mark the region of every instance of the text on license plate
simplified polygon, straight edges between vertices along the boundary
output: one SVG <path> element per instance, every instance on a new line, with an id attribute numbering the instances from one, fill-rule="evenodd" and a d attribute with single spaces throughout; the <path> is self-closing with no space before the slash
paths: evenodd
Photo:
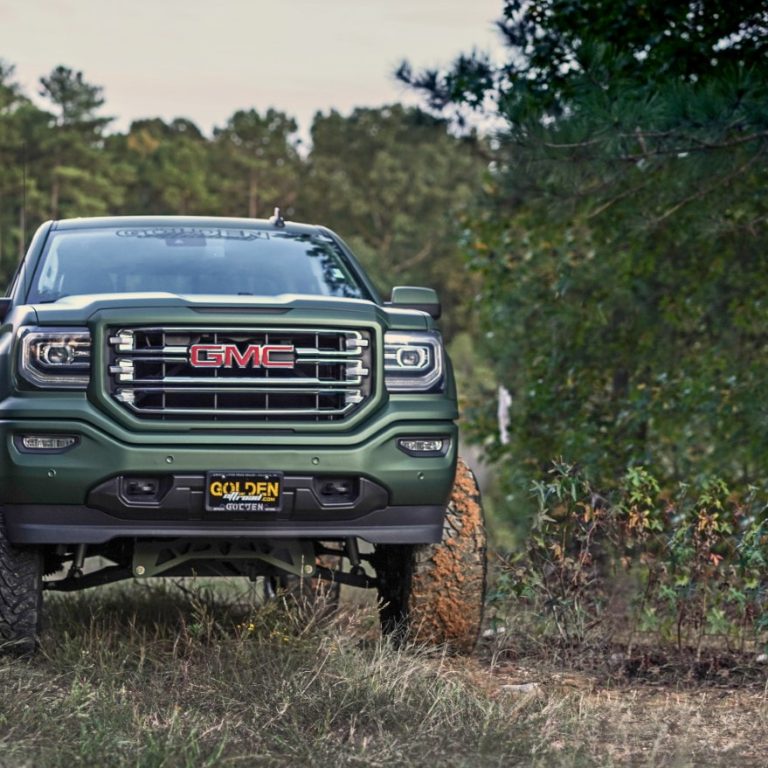
<path id="1" fill-rule="evenodd" d="M 208 511 L 279 511 L 281 503 L 283 478 L 280 472 L 208 472 L 206 484 L 206 507 Z"/>

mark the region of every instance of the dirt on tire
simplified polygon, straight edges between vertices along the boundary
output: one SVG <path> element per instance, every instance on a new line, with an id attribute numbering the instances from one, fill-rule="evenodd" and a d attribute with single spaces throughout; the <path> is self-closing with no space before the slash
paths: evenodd
<path id="1" fill-rule="evenodd" d="M 463 460 L 459 458 L 453 489 L 447 508 L 442 543 L 415 548 L 412 573 L 411 591 L 408 609 L 411 638 L 418 643 L 446 645 L 453 652 L 469 655 L 475 647 L 481 627 L 486 584 L 486 535 L 480 493 L 474 474 Z"/>

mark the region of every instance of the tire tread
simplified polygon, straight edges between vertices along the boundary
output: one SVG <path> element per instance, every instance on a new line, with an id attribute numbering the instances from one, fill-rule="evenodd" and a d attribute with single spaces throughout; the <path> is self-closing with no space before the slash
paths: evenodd
<path id="1" fill-rule="evenodd" d="M 383 549 L 378 556 L 377 572 L 380 579 L 381 616 L 383 630 L 398 640 L 406 640 L 426 645 L 441 646 L 454 653 L 469 654 L 475 647 L 482 625 L 486 585 L 486 533 L 480 493 L 475 476 L 463 460 L 459 459 L 453 488 L 446 511 L 442 540 L 439 544 L 408 546 L 391 546 Z"/>
<path id="2" fill-rule="evenodd" d="M 39 631 L 42 597 L 42 558 L 38 550 L 14 547 L 6 538 L 3 514 L 0 510 L 0 651 L 11 651 L 25 653 L 33 651 L 36 647 Z"/>

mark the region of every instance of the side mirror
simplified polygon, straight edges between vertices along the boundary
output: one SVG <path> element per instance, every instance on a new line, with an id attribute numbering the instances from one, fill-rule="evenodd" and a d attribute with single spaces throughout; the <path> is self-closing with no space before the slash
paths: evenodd
<path id="1" fill-rule="evenodd" d="M 0 322 L 4 321 L 8 314 L 11 308 L 12 304 L 12 299 L 10 298 L 4 297 L 0 299 Z"/>
<path id="2" fill-rule="evenodd" d="M 397 286 L 392 289 L 390 305 L 398 308 L 419 310 L 428 313 L 433 319 L 438 319 L 441 314 L 441 306 L 436 291 L 430 288 L 407 286 Z"/>

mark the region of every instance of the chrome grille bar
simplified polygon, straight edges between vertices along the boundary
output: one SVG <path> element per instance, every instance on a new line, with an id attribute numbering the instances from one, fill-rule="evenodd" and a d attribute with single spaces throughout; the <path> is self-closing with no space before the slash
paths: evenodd
<path id="1" fill-rule="evenodd" d="M 214 408 L 206 409 L 195 409 L 195 413 L 211 416 L 225 415 L 250 417 L 259 416 L 308 416 L 313 417 L 317 415 L 316 409 L 272 409 L 268 410 L 223 408 L 219 409 Z M 189 417 L 190 409 L 174 408 L 158 409 L 148 408 L 138 408 L 133 404 L 125 402 L 131 410 L 138 414 L 150 414 L 161 415 L 167 413 L 172 415 Z M 343 408 L 335 409 L 328 409 L 323 411 L 323 415 L 345 416 L 356 406 L 353 402 Z"/>
<path id="2" fill-rule="evenodd" d="M 141 379 L 131 378 L 130 369 L 121 367 L 115 379 L 121 383 L 144 388 L 159 385 L 176 385 L 161 387 L 169 390 L 184 388 L 201 384 L 210 384 L 215 389 L 224 389 L 229 390 L 238 386 L 243 386 L 249 391 L 254 390 L 273 389 L 277 392 L 282 391 L 287 387 L 291 387 L 300 391 L 336 384 L 337 391 L 360 386 L 363 382 L 362 377 L 348 378 L 338 382 L 334 380 L 313 378 L 301 378 L 280 380 L 267 378 L 256 380 L 245 378 L 229 378 L 225 379 L 213 377 L 170 377 L 154 379 Z"/>
<path id="3" fill-rule="evenodd" d="M 359 392 L 359 388 L 354 390 L 350 385 L 344 384 L 333 386 L 323 385 L 309 388 L 291 387 L 278 387 L 267 384 L 258 388 L 258 394 L 310 394 L 314 395 L 333 394 L 345 394 L 349 392 Z M 146 386 L 141 386 L 141 392 L 190 393 L 221 393 L 222 388 L 211 385 L 207 386 L 193 385 L 185 387 L 176 387 L 158 386 L 153 383 Z M 227 387 L 227 392 L 236 393 L 243 392 L 248 393 L 253 392 L 254 386 L 237 386 Z"/>

